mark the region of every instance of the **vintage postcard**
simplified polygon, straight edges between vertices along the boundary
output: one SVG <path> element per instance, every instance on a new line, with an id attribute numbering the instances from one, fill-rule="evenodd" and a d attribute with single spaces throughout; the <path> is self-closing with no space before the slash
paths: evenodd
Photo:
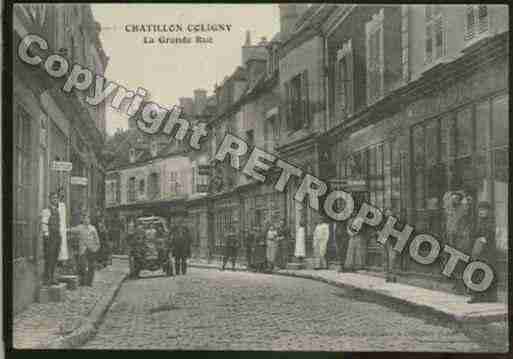
<path id="1" fill-rule="evenodd" d="M 106 349 L 223 351 L 398 352 L 455 352 L 504 353 L 510 351 L 508 322 L 509 180 L 509 10 L 506 4 L 327 4 L 18 3 L 5 5 L 8 72 L 6 91 L 13 94 L 4 104 L 4 138 L 11 145 L 3 157 L 12 162 L 12 184 L 3 191 L 11 198 L 11 208 L 5 207 L 11 232 L 5 242 L 11 326 L 6 347 L 13 349 Z"/>

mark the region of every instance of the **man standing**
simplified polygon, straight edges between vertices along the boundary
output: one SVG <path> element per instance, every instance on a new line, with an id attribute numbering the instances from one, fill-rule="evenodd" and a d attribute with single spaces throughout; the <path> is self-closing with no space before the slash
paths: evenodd
<path id="1" fill-rule="evenodd" d="M 43 281 L 45 285 L 58 284 L 58 283 L 54 278 L 55 269 L 57 262 L 61 244 L 61 228 L 60 221 L 61 223 L 59 208 L 59 196 L 57 192 L 52 192 L 50 195 L 50 206 L 42 211 L 41 217 L 44 251 L 44 257 L 45 261 Z"/>
<path id="2" fill-rule="evenodd" d="M 278 250 L 279 254 L 278 259 L 278 264 L 277 262 L 279 268 L 284 269 L 288 263 L 289 241 L 290 236 L 287 225 L 285 219 L 282 219 L 280 227 L 278 230 L 278 244 L 279 248 Z"/>
<path id="3" fill-rule="evenodd" d="M 338 272 L 345 272 L 344 265 L 346 259 L 349 237 L 349 236 L 346 230 L 346 222 L 335 222 L 334 227 L 335 236 L 337 248 L 337 256 L 340 264 Z"/>
<path id="4" fill-rule="evenodd" d="M 256 235 L 255 231 L 252 227 L 251 229 L 245 231 L 246 237 L 245 235 L 246 256 L 248 269 L 254 268 L 253 267 L 253 249 L 255 245 L 255 239 L 256 241 L 255 235 Z"/>
<path id="5" fill-rule="evenodd" d="M 177 235 L 173 238 L 173 255 L 175 263 L 175 269 L 176 275 L 182 274 L 185 275 L 187 268 L 187 259 L 191 254 L 191 240 L 189 232 L 185 224 L 178 227 Z"/>
<path id="6" fill-rule="evenodd" d="M 83 213 L 81 220 L 81 224 L 70 229 L 70 232 L 76 235 L 79 241 L 79 269 L 80 285 L 92 286 L 96 262 L 96 254 L 100 247 L 100 240 L 96 228 L 90 224 L 90 219 L 88 213 Z"/>
<path id="7" fill-rule="evenodd" d="M 230 227 L 227 234 L 225 241 L 225 251 L 223 259 L 222 270 L 224 270 L 228 261 L 231 259 L 232 265 L 232 270 L 235 270 L 236 256 L 237 258 L 238 243 L 236 235 L 234 231 L 233 232 L 233 227 Z"/>
<path id="8" fill-rule="evenodd" d="M 478 204 L 478 218 L 471 234 L 474 241 L 471 254 L 472 260 L 484 261 L 495 270 L 497 258 L 497 250 L 495 234 L 495 225 L 491 206 L 489 202 L 483 201 Z M 497 302 L 498 298 L 497 293 L 497 281 L 495 277 L 492 283 L 486 292 L 472 292 L 471 298 L 468 302 L 469 303 Z M 483 279 L 476 279 L 476 281 Z"/>

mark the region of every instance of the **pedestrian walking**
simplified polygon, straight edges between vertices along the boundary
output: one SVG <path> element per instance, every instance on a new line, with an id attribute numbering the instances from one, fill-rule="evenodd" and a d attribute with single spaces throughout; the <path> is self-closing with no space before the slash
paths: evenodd
<path id="1" fill-rule="evenodd" d="M 472 260 L 477 260 L 485 262 L 495 271 L 496 266 L 497 250 L 495 234 L 495 225 L 491 206 L 489 202 L 483 201 L 478 204 L 478 216 L 476 224 L 471 233 L 473 244 L 471 255 Z M 471 297 L 468 303 L 497 302 L 497 282 L 495 277 L 492 283 L 486 292 L 472 292 Z M 483 278 L 475 278 L 476 282 L 479 282 Z"/>
<path id="2" fill-rule="evenodd" d="M 363 228 L 362 230 L 363 223 L 363 219 L 360 217 L 355 217 L 354 219 L 350 220 L 347 226 L 347 232 L 349 236 L 349 241 L 347 250 L 347 254 L 344 266 L 346 271 L 354 271 L 362 269 L 364 264 L 364 252 L 363 245 L 364 247 Z"/>
<path id="3" fill-rule="evenodd" d="M 277 239 L 278 233 L 274 225 L 270 223 L 266 236 L 266 242 L 267 246 L 266 251 L 267 265 L 267 269 L 272 271 L 274 269 L 278 247 Z"/>
<path id="4" fill-rule="evenodd" d="M 103 219 L 100 219 L 98 222 L 97 229 L 100 241 L 100 246 L 99 257 L 98 259 L 104 267 L 111 263 L 110 252 L 110 248 L 109 237 L 108 232 Z"/>
<path id="5" fill-rule="evenodd" d="M 42 210 L 41 217 L 41 230 L 43 238 L 44 260 L 45 260 L 44 269 L 43 282 L 45 285 L 58 284 L 54 277 L 57 262 L 61 244 L 61 224 L 60 226 L 61 218 L 59 210 L 59 197 L 57 192 L 52 192 L 50 195 L 50 206 Z"/>
<path id="6" fill-rule="evenodd" d="M 320 218 L 314 230 L 313 237 L 314 256 L 315 262 L 315 269 L 327 269 L 327 263 L 326 258 L 327 246 L 329 238 L 329 226 L 323 218 Z"/>
<path id="7" fill-rule="evenodd" d="M 190 234 L 188 228 L 184 225 L 179 226 L 176 234 L 173 240 L 173 249 L 172 249 L 175 265 L 175 271 L 176 275 L 180 274 L 185 275 L 187 271 L 187 258 L 189 258 L 191 254 L 191 241 Z"/>
<path id="8" fill-rule="evenodd" d="M 238 249 L 239 246 L 236 234 L 233 227 L 230 227 L 226 233 L 223 259 L 222 270 L 225 270 L 226 265 L 230 259 L 232 263 L 232 270 L 235 270 L 235 267 Z"/>
<path id="9" fill-rule="evenodd" d="M 79 248 L 79 253 L 78 270 L 80 285 L 84 286 L 92 286 L 95 270 L 97 253 L 100 248 L 100 240 L 96 228 L 90 224 L 90 218 L 88 213 L 83 213 L 81 219 L 81 224 L 70 229 L 70 233 L 74 234 L 78 238 Z"/>
<path id="10" fill-rule="evenodd" d="M 306 255 L 305 246 L 305 224 L 304 220 L 301 220 L 299 226 L 296 231 L 295 244 L 294 256 L 298 259 L 300 263 L 303 261 Z"/>

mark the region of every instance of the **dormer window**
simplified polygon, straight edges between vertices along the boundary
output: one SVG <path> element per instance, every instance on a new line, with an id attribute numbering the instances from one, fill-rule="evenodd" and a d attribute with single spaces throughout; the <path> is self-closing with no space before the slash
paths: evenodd
<path id="1" fill-rule="evenodd" d="M 134 148 L 130 148 L 129 151 L 129 159 L 130 163 L 134 163 L 135 161 L 135 150 Z"/>
<path id="2" fill-rule="evenodd" d="M 150 150 L 151 154 L 152 157 L 156 157 L 157 155 L 158 150 L 158 146 L 156 142 L 152 142 L 150 146 Z"/>

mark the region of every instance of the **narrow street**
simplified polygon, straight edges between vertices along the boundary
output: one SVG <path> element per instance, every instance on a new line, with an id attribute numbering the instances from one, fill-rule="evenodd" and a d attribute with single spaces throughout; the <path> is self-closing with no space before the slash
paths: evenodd
<path id="1" fill-rule="evenodd" d="M 93 349 L 149 349 L 224 350 L 360 351 L 477 351 L 486 350 L 469 339 L 454 326 L 435 318 L 431 319 L 421 318 L 399 308 L 381 305 L 339 288 L 310 280 L 272 275 L 191 268 L 186 276 L 168 277 L 160 276 L 160 272 L 145 272 L 142 279 L 126 281 L 106 316 L 96 336 L 83 347 Z"/>

